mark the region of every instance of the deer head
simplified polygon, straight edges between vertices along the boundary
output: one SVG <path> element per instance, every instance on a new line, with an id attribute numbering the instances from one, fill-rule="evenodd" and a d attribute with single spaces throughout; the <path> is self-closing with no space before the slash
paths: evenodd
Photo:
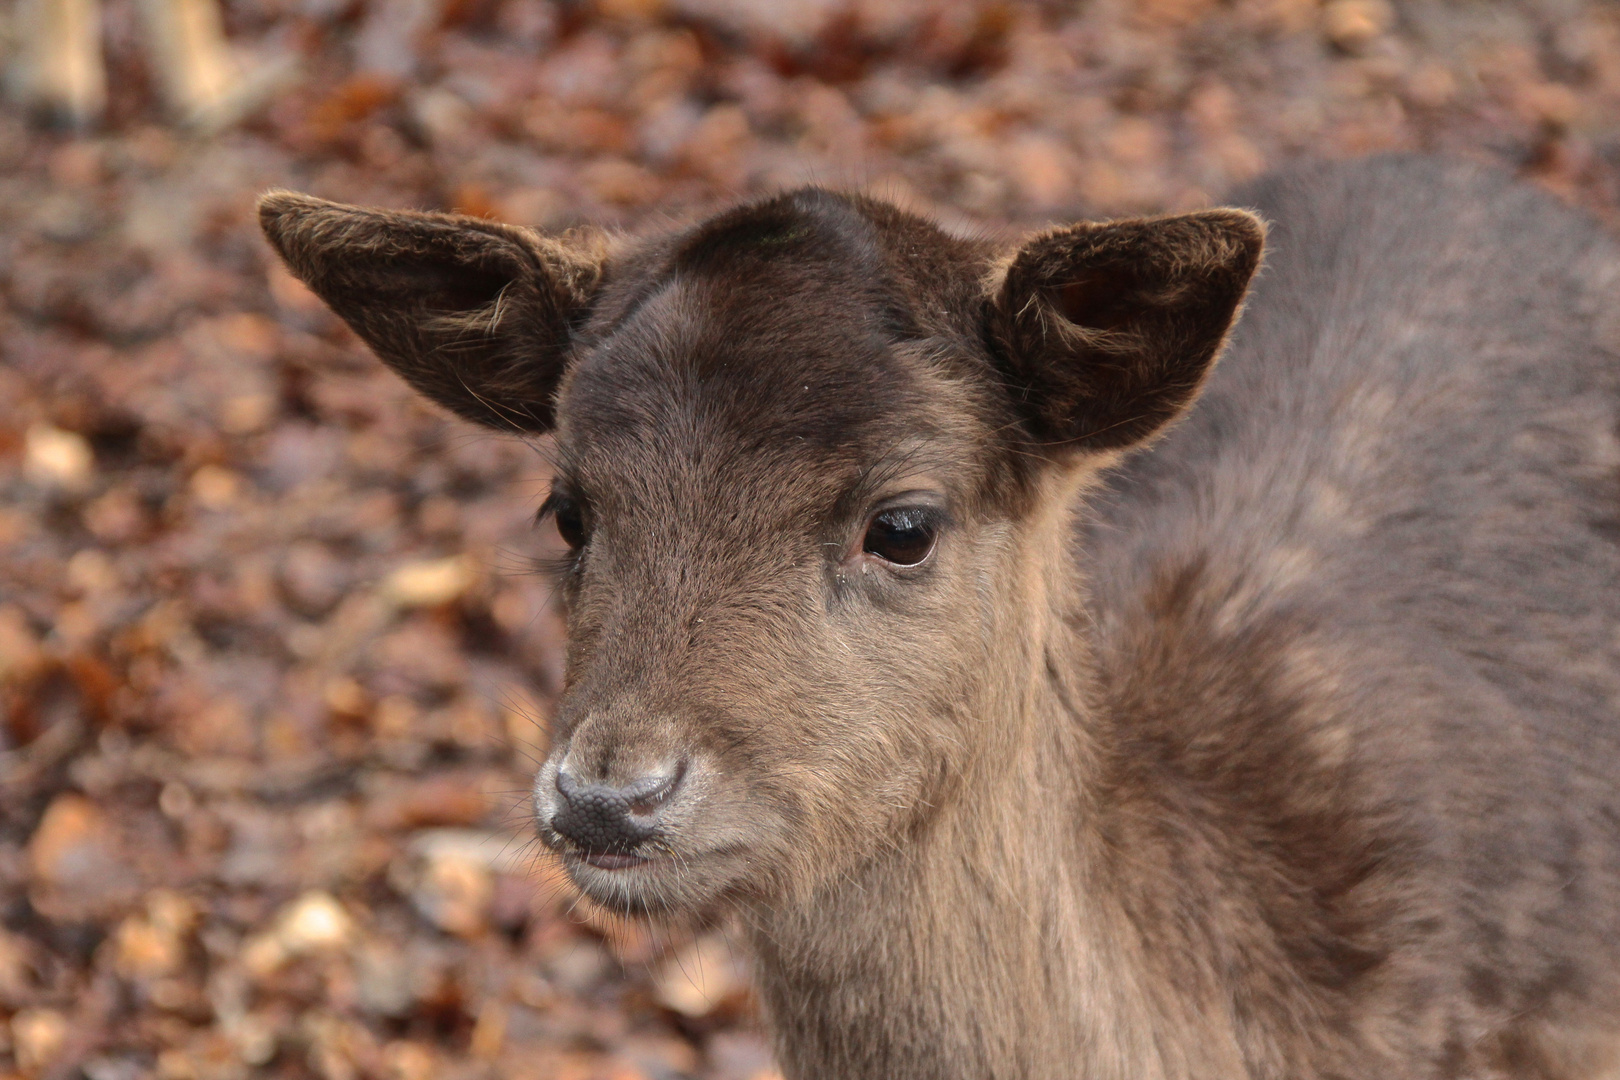
<path id="1" fill-rule="evenodd" d="M 746 205 L 687 228 L 636 241 L 584 233 L 558 238 L 461 216 L 361 210 L 282 192 L 263 198 L 262 225 L 285 262 L 411 385 L 465 418 L 506 430 L 553 436 L 557 469 L 545 512 L 572 551 L 561 579 L 569 632 L 566 685 L 534 796 L 539 831 L 586 894 L 622 912 L 705 911 L 802 895 L 897 847 L 953 803 L 985 797 L 1027 740 L 1026 684 L 1042 677 L 1042 638 L 1070 581 L 1064 533 L 1077 489 L 1123 451 L 1152 438 L 1195 400 L 1259 264 L 1264 229 L 1253 215 L 1234 210 L 1054 228 L 1009 247 L 951 237 L 923 219 L 870 199 L 808 188 Z"/>

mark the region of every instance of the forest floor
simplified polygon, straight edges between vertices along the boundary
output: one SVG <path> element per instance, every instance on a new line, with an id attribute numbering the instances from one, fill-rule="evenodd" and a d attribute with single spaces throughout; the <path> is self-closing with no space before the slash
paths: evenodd
<path id="1" fill-rule="evenodd" d="M 1157 0 L 1032 4 L 967 0 L 230 0 L 227 25 L 249 63 L 297 61 L 298 71 L 230 131 L 201 139 L 162 122 L 133 0 L 109 0 L 105 17 L 112 103 L 101 127 L 78 136 L 34 128 L 21 110 L 0 111 L 0 1078 L 230 1080 L 241 1077 L 763 1080 L 775 1075 L 738 945 L 722 933 L 667 943 L 583 909 L 533 847 L 525 793 L 560 679 L 560 622 L 534 562 L 552 551 L 531 522 L 548 480 L 543 456 L 519 441 L 473 430 L 419 402 L 269 256 L 252 214 L 256 193 L 282 185 L 349 202 L 459 210 L 553 230 L 586 220 L 629 229 L 676 219 L 732 197 L 809 181 L 869 187 L 966 229 L 1196 206 L 1278 162 L 1397 149 L 1439 149 L 1501 164 L 1612 222 L 1620 205 L 1620 8 L 1577 0 L 1516 4 L 1429 0 Z"/>

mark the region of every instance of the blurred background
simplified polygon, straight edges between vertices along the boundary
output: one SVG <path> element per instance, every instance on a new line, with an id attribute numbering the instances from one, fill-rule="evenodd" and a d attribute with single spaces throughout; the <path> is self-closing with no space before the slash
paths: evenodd
<path id="1" fill-rule="evenodd" d="M 1496 162 L 1611 221 L 1620 205 L 1620 7 L 1572 0 L 1511 4 L 1475 0 L 1162 0 L 1029 3 L 961 0 L 224 0 L 205 101 L 180 95 L 150 0 L 77 7 L 105 76 L 103 96 L 74 113 L 31 89 L 45 0 L 4 9 L 9 104 L 0 109 L 0 1077 L 106 1080 L 529 1078 L 540 1080 L 764 1080 L 776 1076 L 756 1019 L 740 945 L 724 932 L 660 939 L 578 907 L 527 838 L 525 789 L 560 678 L 560 623 L 533 563 L 553 541 L 530 521 L 547 485 L 535 448 L 452 421 L 417 401 L 269 257 L 251 212 L 257 192 L 282 185 L 353 203 L 459 210 L 553 230 L 586 220 L 629 228 L 659 225 L 734 197 L 807 181 L 866 186 L 964 228 L 1200 206 L 1269 166 L 1292 159 L 1428 147 Z"/>

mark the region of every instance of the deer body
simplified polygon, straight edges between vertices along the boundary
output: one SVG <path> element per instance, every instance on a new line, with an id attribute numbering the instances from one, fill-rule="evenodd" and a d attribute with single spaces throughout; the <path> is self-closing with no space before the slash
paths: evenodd
<path id="1" fill-rule="evenodd" d="M 669 236 L 618 246 L 433 215 L 376 214 L 281 194 L 266 198 L 265 227 L 290 265 L 412 383 L 473 420 L 556 434 L 560 473 L 549 507 L 569 545 L 570 667 L 552 754 L 535 785 L 538 826 L 588 895 L 627 912 L 741 912 L 789 1077 L 1601 1077 L 1620 1067 L 1620 641 L 1620 376 L 1609 326 L 1620 257 L 1587 221 L 1493 175 L 1418 158 L 1302 170 L 1239 195 L 1271 222 L 1268 262 L 1219 367 L 1211 367 L 1259 259 L 1261 226 L 1235 211 L 1050 231 L 1010 251 L 953 238 L 883 205 L 810 191 L 746 207 Z"/>

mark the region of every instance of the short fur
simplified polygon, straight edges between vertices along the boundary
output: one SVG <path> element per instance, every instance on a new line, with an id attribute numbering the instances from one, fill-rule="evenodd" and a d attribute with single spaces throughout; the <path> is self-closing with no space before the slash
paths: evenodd
<path id="1" fill-rule="evenodd" d="M 561 580 L 569 609 L 568 675 L 551 756 L 536 781 L 537 824 L 587 894 L 625 912 L 739 912 L 751 934 L 784 1072 L 808 1078 L 1600 1078 L 1620 1071 L 1620 451 L 1611 317 L 1620 255 L 1588 220 L 1488 171 L 1407 157 L 1286 173 L 1235 197 L 1271 222 L 1270 258 L 1219 368 L 1211 368 L 1259 260 L 1262 226 L 1238 210 L 1058 229 L 1011 249 L 956 238 L 883 203 L 811 189 L 752 204 L 666 236 L 583 248 L 460 217 L 379 214 L 277 194 L 264 204 L 265 229 L 292 266 L 414 384 L 473 419 L 557 432 L 555 496 L 584 541 Z M 633 868 L 611 869 L 555 829 L 561 770 L 596 785 L 678 775 Z M 928 507 L 940 524 L 933 554 L 914 567 L 884 563 L 864 537 L 874 516 L 895 505 Z M 494 325 L 491 350 L 463 330 Z"/>

